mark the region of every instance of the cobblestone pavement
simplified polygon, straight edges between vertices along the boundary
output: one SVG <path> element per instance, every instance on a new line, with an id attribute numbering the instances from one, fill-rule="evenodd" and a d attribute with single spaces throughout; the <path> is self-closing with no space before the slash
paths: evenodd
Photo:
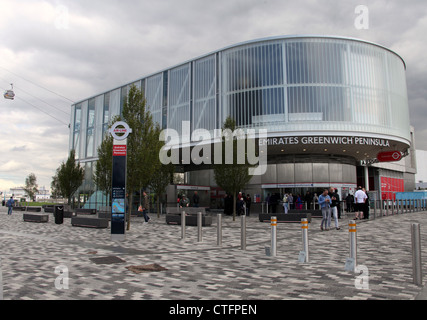
<path id="1" fill-rule="evenodd" d="M 361 276 L 344 270 L 345 262 L 349 254 L 349 235 L 346 218 L 340 220 L 341 230 L 320 231 L 320 220 L 314 219 L 309 227 L 309 241 L 310 263 L 298 263 L 298 255 L 302 249 L 300 224 L 279 224 L 277 228 L 277 257 L 266 256 L 265 247 L 270 245 L 270 224 L 259 222 L 255 213 L 247 218 L 247 251 L 240 250 L 240 216 L 233 222 L 231 217 L 223 217 L 223 247 L 217 247 L 216 216 L 212 226 L 203 228 L 203 242 L 197 243 L 197 227 L 186 227 L 186 241 L 181 240 L 181 226 L 166 225 L 164 216 L 158 218 L 152 214 L 152 222 L 143 225 L 143 218 L 132 217 L 131 228 L 123 242 L 113 242 L 110 238 L 110 229 L 94 229 L 73 227 L 67 218 L 62 225 L 56 225 L 51 213 L 48 223 L 42 224 L 23 222 L 23 212 L 15 211 L 12 216 L 7 216 L 5 208 L 0 207 L 0 217 L 1 269 L 3 281 L 3 295 L 5 300 L 151 300 L 221 300 L 336 299 L 340 300 L 379 299 L 406 299 L 424 298 L 421 287 L 413 285 L 410 224 L 415 221 L 421 224 L 423 266 L 426 266 L 427 250 L 427 212 L 406 213 L 358 223 L 357 230 L 358 251 L 358 264 L 366 266 L 368 273 L 369 289 L 357 289 L 355 285 Z M 157 264 L 167 270 L 138 273 L 126 268 L 132 266 L 143 266 Z M 67 275 L 68 270 L 68 283 L 62 279 Z"/>

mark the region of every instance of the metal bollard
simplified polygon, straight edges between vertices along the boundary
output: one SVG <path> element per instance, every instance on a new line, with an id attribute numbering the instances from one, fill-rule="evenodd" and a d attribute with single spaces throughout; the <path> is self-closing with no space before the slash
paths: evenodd
<path id="1" fill-rule="evenodd" d="M 202 242 L 203 241 L 202 237 L 203 239 L 202 232 L 202 214 L 203 213 L 199 212 L 197 214 L 197 218 L 198 234 L 198 242 Z"/>
<path id="2" fill-rule="evenodd" d="M 246 215 L 242 215 L 241 218 L 241 250 L 246 250 Z"/>
<path id="3" fill-rule="evenodd" d="M 308 220 L 305 218 L 301 220 L 302 237 L 303 249 L 305 255 L 305 259 L 301 262 L 309 262 L 309 249 L 308 230 Z"/>
<path id="4" fill-rule="evenodd" d="M 186 218 L 185 211 L 182 211 L 181 216 L 181 239 L 184 240 L 185 240 L 186 236 Z"/>
<path id="5" fill-rule="evenodd" d="M 419 285 L 417 286 L 422 286 L 422 277 L 423 279 L 422 270 L 421 249 L 421 245 L 420 224 L 418 223 L 412 223 L 411 226 L 411 231 L 412 253 L 413 274 L 413 278 L 414 284 Z"/>
<path id="6" fill-rule="evenodd" d="M 218 214 L 217 217 L 217 244 L 218 246 L 222 246 L 222 214 Z"/>
<path id="7" fill-rule="evenodd" d="M 346 270 L 349 271 L 355 272 L 357 264 L 357 228 L 356 223 L 354 220 L 350 220 L 352 221 L 349 221 L 349 236 L 350 252 L 350 256 L 346 263 Z"/>
<path id="8" fill-rule="evenodd" d="M 277 217 L 271 217 L 271 256 L 275 257 L 277 254 Z"/>
<path id="9" fill-rule="evenodd" d="M 0 301 L 3 300 L 4 300 L 3 295 L 3 285 L 2 270 L 2 264 L 1 264 L 2 262 L 0 257 Z"/>

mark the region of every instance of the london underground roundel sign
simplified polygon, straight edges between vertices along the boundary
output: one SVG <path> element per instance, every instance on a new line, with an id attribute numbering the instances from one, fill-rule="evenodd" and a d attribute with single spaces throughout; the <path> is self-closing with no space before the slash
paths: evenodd
<path id="1" fill-rule="evenodd" d="M 114 123 L 110 130 L 109 131 L 115 140 L 124 140 L 128 137 L 131 132 L 132 134 L 132 130 L 126 122 L 120 121 L 115 123 Z"/>
<path id="2" fill-rule="evenodd" d="M 391 162 L 398 161 L 402 159 L 402 153 L 399 151 L 389 151 L 385 152 L 382 152 L 377 155 L 377 158 L 379 162 Z"/>

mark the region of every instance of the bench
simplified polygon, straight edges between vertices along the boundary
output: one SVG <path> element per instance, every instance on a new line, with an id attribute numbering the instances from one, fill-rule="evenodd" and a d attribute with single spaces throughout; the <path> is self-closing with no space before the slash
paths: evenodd
<path id="1" fill-rule="evenodd" d="M 98 216 L 98 218 L 106 219 L 111 220 L 111 210 L 112 210 L 110 206 L 104 206 L 99 208 L 97 216 Z"/>
<path id="2" fill-rule="evenodd" d="M 41 212 L 42 208 L 42 207 L 31 206 L 27 206 L 25 207 L 24 207 L 26 212 Z"/>
<path id="3" fill-rule="evenodd" d="M 171 225 L 181 225 L 181 215 L 179 214 L 167 214 L 166 217 L 166 224 Z M 197 214 L 193 214 L 191 215 L 187 215 L 185 216 L 185 220 L 186 226 L 197 226 Z M 202 226 L 211 226 L 212 224 L 212 216 L 202 215 Z"/>
<path id="4" fill-rule="evenodd" d="M 190 207 L 181 208 L 175 207 L 167 207 L 166 210 L 166 214 L 179 214 L 179 215 L 183 212 L 181 211 L 185 211 L 186 214 L 193 215 L 197 215 L 198 212 L 200 212 L 204 215 L 206 215 L 207 214 L 206 209 L 205 207 L 198 207 L 200 208 Z"/>
<path id="5" fill-rule="evenodd" d="M 274 214 L 260 213 L 259 216 L 259 221 L 262 222 L 270 222 L 272 216 L 276 216 L 278 222 L 291 223 L 301 223 L 302 218 L 306 218 L 310 224 L 312 217 L 310 213 L 304 212 L 300 212 L 298 213 L 290 213 L 286 214 L 282 213 L 278 214 Z"/>
<path id="6" fill-rule="evenodd" d="M 75 209 L 76 216 L 77 215 L 96 215 L 97 211 L 96 209 L 87 209 L 77 208 L 79 209 Z"/>
<path id="7" fill-rule="evenodd" d="M 43 208 L 45 213 L 53 213 L 54 211 L 54 205 L 43 205 L 42 208 Z"/>
<path id="8" fill-rule="evenodd" d="M 71 222 L 72 226 L 80 227 L 93 228 L 108 228 L 109 224 L 109 220 L 107 219 L 95 217 L 89 217 L 91 216 L 85 217 L 80 216 L 76 216 L 71 218 Z"/>
<path id="9" fill-rule="evenodd" d="M 25 213 L 23 215 L 23 220 L 26 222 L 43 223 L 47 223 L 49 220 L 49 215 L 47 214 L 26 213 Z"/>
<path id="10" fill-rule="evenodd" d="M 301 209 L 303 210 L 291 209 L 293 210 L 289 210 L 288 213 L 310 213 L 312 218 L 322 218 L 322 213 L 320 209 Z"/>

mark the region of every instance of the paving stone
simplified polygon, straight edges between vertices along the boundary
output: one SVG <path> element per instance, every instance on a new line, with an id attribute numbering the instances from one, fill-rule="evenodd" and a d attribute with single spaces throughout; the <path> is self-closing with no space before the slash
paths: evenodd
<path id="1" fill-rule="evenodd" d="M 186 227 L 187 239 L 181 242 L 181 227 L 166 225 L 164 216 L 158 218 L 153 214 L 151 223 L 143 225 L 143 218 L 132 217 L 130 231 L 123 242 L 110 241 L 110 229 L 96 229 L 72 228 L 70 221 L 65 219 L 63 225 L 56 225 L 53 219 L 43 225 L 23 223 L 21 214 L 8 216 L 4 208 L 0 208 L 0 241 L 4 249 L 0 254 L 3 279 L 3 294 L 5 300 L 123 300 L 171 299 L 236 300 L 275 300 L 280 299 L 315 300 L 319 299 L 362 300 L 415 299 L 422 289 L 412 283 L 412 267 L 410 225 L 414 221 L 421 224 L 422 239 L 427 239 L 427 212 L 421 212 L 396 215 L 370 221 L 358 222 L 358 263 L 366 266 L 369 271 L 369 291 L 355 288 L 356 275 L 344 270 L 345 261 L 348 256 L 348 233 L 345 227 L 347 220 L 340 220 L 341 229 L 322 233 L 318 227 L 320 220 L 314 219 L 309 227 L 310 263 L 298 263 L 298 253 L 302 249 L 300 224 L 282 224 L 278 226 L 277 257 L 266 257 L 264 247 L 270 245 L 270 226 L 266 223 L 260 223 L 255 215 L 247 217 L 247 251 L 240 250 L 240 220 L 232 221 L 231 217 L 223 216 L 223 247 L 216 246 L 216 217 L 211 227 L 203 228 L 203 243 L 197 243 L 197 227 Z M 59 276 L 54 269 L 61 265 L 68 267 L 69 289 L 55 289 L 55 280 Z M 159 265 L 167 270 L 137 274 L 125 268 L 147 265 Z M 427 255 L 427 243 L 422 243 L 422 259 L 425 266 Z M 115 257 L 111 264 L 96 264 L 107 257 Z"/>

